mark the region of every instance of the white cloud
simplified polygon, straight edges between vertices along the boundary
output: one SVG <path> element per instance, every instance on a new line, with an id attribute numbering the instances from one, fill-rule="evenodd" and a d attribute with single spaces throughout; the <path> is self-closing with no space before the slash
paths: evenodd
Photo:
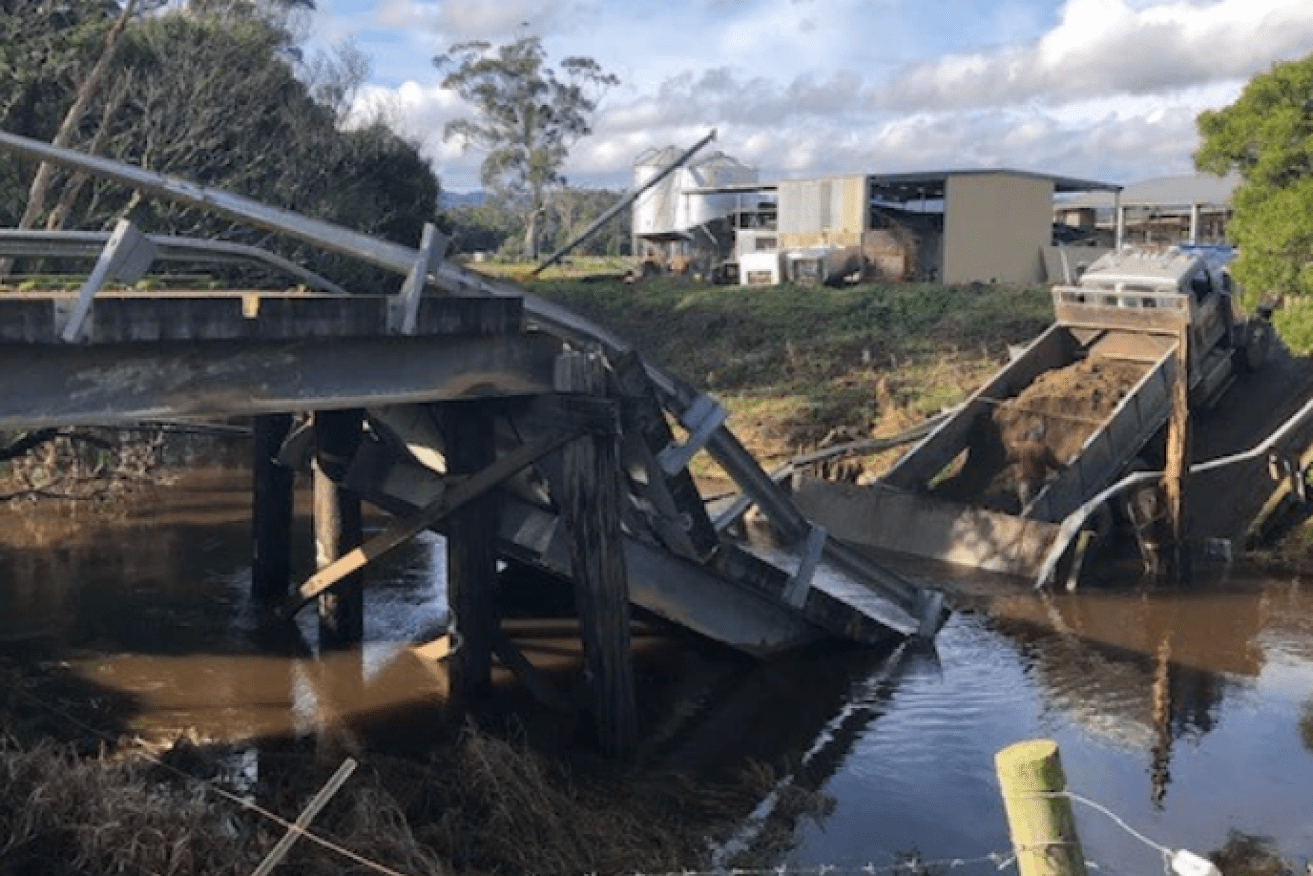
<path id="1" fill-rule="evenodd" d="M 1136 8 L 1123 0 L 1066 0 L 1058 24 L 1034 42 L 990 50 L 956 54 L 905 68 L 875 94 L 874 105 L 887 109 L 950 108 L 1015 105 L 1033 101 L 1052 105 L 1093 96 L 1116 94 L 1159 94 L 1200 84 L 1249 77 L 1277 60 L 1298 57 L 1313 49 L 1313 7 L 1304 0 L 1224 0 L 1160 3 Z"/>
<path id="2" fill-rule="evenodd" d="M 628 186 L 634 157 L 651 146 L 690 145 L 715 126 L 721 134 L 717 147 L 761 168 L 764 177 L 962 167 L 1007 166 L 1125 182 L 1189 169 L 1198 112 L 1230 103 L 1253 73 L 1313 49 L 1313 8 L 1303 0 L 1001 0 L 987 4 L 956 0 L 930 4 L 901 0 L 713 0 L 642 7 L 605 0 L 512 0 L 458 4 L 455 0 L 382 0 L 371 10 L 376 19 L 405 30 L 408 47 L 429 46 L 430 53 L 459 38 L 508 39 L 527 20 L 554 60 L 572 54 L 590 55 L 623 79 L 604 99 L 594 121 L 595 134 L 577 144 L 565 172 L 575 184 Z M 360 113 L 386 111 L 408 135 L 421 139 L 448 188 L 477 188 L 479 155 L 442 140 L 442 126 L 466 111 L 457 97 L 435 86 L 438 76 L 421 50 L 404 76 L 387 76 L 397 87 L 368 89 L 357 105 Z"/>
<path id="3" fill-rule="evenodd" d="M 420 30 L 440 43 L 479 39 L 501 42 L 525 32 L 541 36 L 575 27 L 577 23 L 596 14 L 596 9 L 590 3 L 577 0 L 381 0 L 376 9 L 376 22 L 383 27 Z"/>

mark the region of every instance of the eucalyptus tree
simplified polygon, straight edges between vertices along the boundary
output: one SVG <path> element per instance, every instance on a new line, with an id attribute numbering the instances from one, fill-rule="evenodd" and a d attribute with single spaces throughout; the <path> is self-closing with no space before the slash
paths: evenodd
<path id="1" fill-rule="evenodd" d="M 524 222 L 524 252 L 532 258 L 538 254 L 539 228 L 550 188 L 566 183 L 561 171 L 574 143 L 591 132 L 591 118 L 604 91 L 620 81 L 589 57 L 566 57 L 556 70 L 549 64 L 540 37 L 528 36 L 497 47 L 486 41 L 458 42 L 433 62 L 445 75 L 441 85 L 460 94 L 475 115 L 447 123 L 443 135 L 484 153 L 480 179 L 502 201 L 516 207 Z"/>
<path id="2" fill-rule="evenodd" d="M 0 0 L 0 129 L 48 140 L 55 136 L 75 92 L 94 65 L 113 21 L 111 8 L 99 0 L 70 0 L 58 3 L 27 0 Z M 22 162 L 0 154 L 0 223 L 14 225 L 23 213 L 30 181 Z"/>

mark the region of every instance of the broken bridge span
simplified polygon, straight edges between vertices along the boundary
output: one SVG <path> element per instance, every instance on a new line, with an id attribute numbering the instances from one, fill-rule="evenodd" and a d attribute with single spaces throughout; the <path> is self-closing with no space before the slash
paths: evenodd
<path id="1" fill-rule="evenodd" d="M 110 281 L 132 284 L 159 257 L 199 258 L 215 244 L 149 236 L 125 221 L 103 240 L 20 232 L 0 233 L 0 255 L 33 255 L 75 245 L 98 259 L 80 290 L 14 294 L 0 300 L 0 429 L 119 424 L 153 419 L 251 416 L 255 421 L 253 589 L 285 615 L 317 600 L 328 634 L 348 642 L 360 634 L 359 574 L 369 563 L 427 527 L 447 534 L 449 597 L 465 643 L 453 662 L 453 677 L 472 694 L 487 684 L 493 653 L 519 674 L 533 671 L 499 631 L 492 602 L 499 561 L 521 562 L 573 580 L 595 717 L 604 746 L 620 754 L 634 746 L 633 682 L 629 659 L 629 603 L 752 655 L 768 656 L 828 636 L 872 645 L 907 636 L 932 637 L 945 617 L 940 594 L 914 586 L 813 526 L 725 425 L 725 410 L 600 327 L 517 286 L 480 275 L 444 258 L 445 240 L 429 225 L 417 250 L 160 174 L 0 132 L 0 149 L 121 183 L 149 195 L 204 209 L 384 268 L 406 278 L 395 295 L 348 295 L 299 269 L 297 291 L 107 291 Z M 711 517 L 687 467 L 701 451 L 710 454 L 767 517 L 784 548 L 766 555 L 728 535 L 732 515 Z M 297 588 L 288 579 L 285 536 L 292 496 L 285 466 L 312 461 L 316 476 L 316 529 L 322 568 Z M 394 523 L 368 541 L 360 537 L 358 503 L 362 498 L 394 515 Z"/>

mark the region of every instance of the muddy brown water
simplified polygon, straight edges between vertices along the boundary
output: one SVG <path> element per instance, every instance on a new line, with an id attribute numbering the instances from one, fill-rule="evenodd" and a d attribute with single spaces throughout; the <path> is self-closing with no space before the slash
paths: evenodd
<path id="1" fill-rule="evenodd" d="M 1059 741 L 1072 790 L 1107 807 L 1146 838 L 1204 854 L 1222 846 L 1233 831 L 1271 838 L 1279 852 L 1301 863 L 1313 854 L 1313 594 L 1298 580 L 1211 568 L 1203 585 L 1189 593 L 1149 592 L 1131 582 L 1045 598 L 1014 586 L 974 579 L 952 582 L 955 590 L 970 592 L 930 649 L 902 649 L 890 654 L 816 651 L 761 666 L 645 621 L 635 638 L 646 764 L 696 775 L 735 769 L 749 760 L 770 764 L 782 780 L 831 796 L 834 808 L 817 820 L 776 814 L 793 844 L 776 862 L 793 866 L 884 867 L 912 849 L 952 871 L 998 872 L 987 856 L 1008 850 L 1008 838 L 992 765 L 993 753 L 1015 741 L 1043 735 Z M 52 504 L 0 509 L 0 650 L 34 675 L 66 677 L 105 726 L 164 737 L 183 730 L 214 741 L 307 737 L 344 725 L 379 747 L 437 745 L 444 681 L 409 645 L 430 638 L 444 624 L 443 544 L 427 535 L 394 556 L 371 576 L 362 652 L 316 661 L 312 619 L 301 622 L 302 642 L 271 651 L 249 599 L 249 499 L 240 463 L 193 470 L 173 483 L 105 510 Z M 1079 804 L 1076 817 L 1088 858 L 1110 873 L 1161 873 L 1162 855 L 1095 810 Z M 525 653 L 548 668 L 563 691 L 575 696 L 573 630 L 560 617 L 514 618 Z M 300 572 L 311 553 L 305 519 L 296 528 Z M 574 744 L 573 729 L 565 728 L 558 744 Z M 750 843 L 755 835 L 749 820 L 740 841 Z M 503 677 L 503 693 L 513 702 L 517 693 Z"/>

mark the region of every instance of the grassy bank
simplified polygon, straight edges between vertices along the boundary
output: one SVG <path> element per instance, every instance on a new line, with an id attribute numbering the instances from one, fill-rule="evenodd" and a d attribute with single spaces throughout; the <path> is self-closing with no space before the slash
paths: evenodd
<path id="1" fill-rule="evenodd" d="M 1050 299 L 1045 289 L 1002 286 L 862 285 L 844 288 L 708 286 L 664 278 L 633 284 L 562 279 L 533 283 L 533 292 L 572 308 L 621 335 L 651 359 L 719 398 L 731 412 L 731 426 L 763 459 L 784 456 L 816 444 L 834 429 L 859 435 L 886 434 L 906 427 L 960 400 L 1007 359 L 1007 346 L 1031 339 L 1051 321 Z"/>

